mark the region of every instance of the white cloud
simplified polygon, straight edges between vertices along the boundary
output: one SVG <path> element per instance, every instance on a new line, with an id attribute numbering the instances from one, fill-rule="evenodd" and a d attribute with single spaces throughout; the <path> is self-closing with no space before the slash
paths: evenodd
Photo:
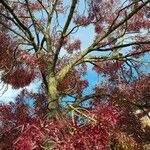
<path id="1" fill-rule="evenodd" d="M 8 85 L 3 85 L 5 86 L 3 89 L 2 86 L 3 86 L 1 83 L 0 86 L 2 89 L 1 88 L 0 95 L 0 103 L 6 102 L 5 103 L 15 100 L 13 99 L 20 93 L 21 89 L 17 90 L 13 89 L 12 88 L 9 84 L 7 88 L 6 86 Z"/>
<path id="2" fill-rule="evenodd" d="M 7 103 L 11 101 L 14 101 L 17 96 L 23 89 L 23 88 L 17 89 L 13 89 L 12 86 L 8 85 L 7 87 L 6 83 L 3 88 L 3 84 L 0 84 L 0 90 L 1 88 L 0 93 L 0 103 Z M 34 81 L 28 86 L 24 88 L 28 89 L 30 91 L 32 91 L 37 92 L 40 84 L 41 84 L 41 81 L 38 79 Z"/>

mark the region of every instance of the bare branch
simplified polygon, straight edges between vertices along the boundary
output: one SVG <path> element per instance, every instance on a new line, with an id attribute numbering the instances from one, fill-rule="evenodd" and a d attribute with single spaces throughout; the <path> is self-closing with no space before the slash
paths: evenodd
<path id="1" fill-rule="evenodd" d="M 49 14 L 46 8 L 43 4 L 42 1 L 38 0 L 37 0 L 40 4 L 47 14 L 48 15 Z"/>
<path id="2" fill-rule="evenodd" d="M 92 51 L 97 49 L 97 47 L 96 47 L 99 43 L 101 41 L 110 35 L 112 32 L 125 23 L 131 18 L 140 10 L 150 2 L 150 0 L 148 0 L 144 3 L 143 3 L 127 15 L 126 16 L 124 19 L 117 24 L 112 27 L 109 29 L 108 30 L 108 31 L 104 36 L 100 37 L 93 42 L 93 44 L 86 49 L 74 60 L 68 63 L 68 65 L 63 68 L 58 74 L 59 77 L 56 78 L 59 78 L 59 80 L 62 80 L 70 69 L 76 64 L 80 61 L 90 52 L 92 52 Z M 131 45 L 129 44 L 130 45 L 125 45 L 127 46 Z M 122 45 L 118 46 L 121 47 L 121 46 Z M 134 44 L 135 46 L 135 43 Z"/>
<path id="3" fill-rule="evenodd" d="M 119 27 L 125 23 L 126 21 L 130 19 L 140 10 L 150 2 L 150 0 L 147 0 L 146 2 L 142 4 L 127 15 L 126 16 L 124 19 L 117 24 L 113 26 L 110 27 L 107 32 L 104 36 L 100 37 L 94 41 L 92 45 L 89 47 L 93 47 L 97 46 L 98 43 L 104 39 Z"/>
<path id="4" fill-rule="evenodd" d="M 91 49 L 91 51 L 110 51 L 111 50 L 112 51 L 116 49 L 128 47 L 132 46 L 141 45 L 146 45 L 150 44 L 150 41 L 135 41 L 137 42 L 133 42 L 125 44 L 118 45 L 113 47 L 101 49 L 99 48 Z"/>
<path id="5" fill-rule="evenodd" d="M 20 30 L 22 28 L 27 34 L 28 32 L 28 37 L 29 35 L 28 39 L 30 39 L 32 41 L 34 49 L 37 50 L 37 47 L 35 43 L 34 38 L 32 34 L 28 28 L 29 27 L 27 27 L 21 22 L 12 9 L 4 0 L 1 0 L 0 2 L 9 12 L 9 13 L 14 17 L 15 21 L 20 25 L 18 26 Z"/>
<path id="6" fill-rule="evenodd" d="M 35 32 L 37 41 L 37 47 L 39 47 L 39 43 L 40 41 L 39 36 L 39 32 L 38 34 L 36 23 L 37 25 L 35 18 L 35 17 L 32 12 L 30 8 L 28 0 L 25 0 L 27 7 L 27 8 L 29 12 L 30 17 L 32 21 Z"/>
<path id="7" fill-rule="evenodd" d="M 93 94 L 87 95 L 83 97 L 79 98 L 77 98 L 73 105 L 75 107 L 84 102 L 91 99 L 96 98 L 100 98 L 106 95 L 102 93 L 96 93 L 98 94 L 94 93 Z"/>
<path id="8" fill-rule="evenodd" d="M 26 38 L 22 35 L 10 27 L 6 24 L 4 22 L 0 21 L 1 26 L 2 25 L 9 30 L 18 36 L 21 37 L 21 38 L 29 43 L 32 43 L 32 41 L 30 41 L 30 40 Z"/>
<path id="9" fill-rule="evenodd" d="M 62 46 L 63 44 L 63 40 L 66 34 L 68 28 L 70 24 L 75 10 L 77 2 L 77 0 L 72 0 L 72 2 L 69 14 L 66 22 L 62 32 L 61 35 L 59 43 L 59 47 L 57 48 L 56 53 L 54 57 L 53 71 L 55 68 L 55 67 L 58 57 L 59 54 Z"/>
<path id="10" fill-rule="evenodd" d="M 53 8 L 49 10 L 48 15 L 47 24 L 46 29 L 44 33 L 44 37 L 43 37 L 42 41 L 46 40 L 47 50 L 50 54 L 51 50 L 51 39 L 49 33 L 50 35 L 50 29 L 51 23 L 53 16 L 54 13 L 57 5 L 58 0 L 56 0 L 52 7 Z"/>

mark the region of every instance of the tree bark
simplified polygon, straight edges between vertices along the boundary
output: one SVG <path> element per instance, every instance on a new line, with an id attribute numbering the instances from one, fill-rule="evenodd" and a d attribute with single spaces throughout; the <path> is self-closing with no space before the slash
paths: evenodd
<path id="1" fill-rule="evenodd" d="M 48 117 L 51 118 L 59 118 L 61 115 L 61 105 L 60 107 L 59 102 L 60 96 L 58 90 L 57 91 L 58 82 L 55 76 L 49 76 L 48 81 Z"/>

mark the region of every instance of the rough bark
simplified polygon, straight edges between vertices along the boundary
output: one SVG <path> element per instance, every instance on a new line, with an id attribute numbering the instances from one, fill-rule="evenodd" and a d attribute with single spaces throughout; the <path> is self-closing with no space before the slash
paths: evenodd
<path id="1" fill-rule="evenodd" d="M 61 113 L 61 109 L 59 104 L 59 100 L 60 96 L 58 90 L 57 91 L 58 82 L 55 76 L 49 76 L 48 81 L 48 117 L 52 118 L 55 117 L 53 118 L 59 117 Z"/>

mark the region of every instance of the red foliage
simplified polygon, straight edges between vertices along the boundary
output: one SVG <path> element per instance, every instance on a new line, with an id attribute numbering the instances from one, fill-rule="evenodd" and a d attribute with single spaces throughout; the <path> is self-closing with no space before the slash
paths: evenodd
<path id="1" fill-rule="evenodd" d="M 78 25 L 86 26 L 90 24 L 93 19 L 93 17 L 91 16 L 85 17 L 87 16 L 78 16 L 74 19 L 74 23 Z"/>
<path id="2" fill-rule="evenodd" d="M 14 140 L 20 135 L 20 132 L 22 128 L 22 126 L 28 122 L 33 121 L 34 119 L 33 117 L 32 120 L 29 111 L 29 107 L 25 104 L 20 101 L 18 101 L 15 103 L 11 102 L 10 104 L 4 105 L 3 104 L 1 105 L 0 106 L 1 113 L 0 114 L 1 121 L 0 132 L 1 133 L 0 140 L 0 146 L 2 150 L 10 150 L 12 149 Z"/>
<path id="3" fill-rule="evenodd" d="M 2 77 L 2 79 L 4 82 L 9 84 L 13 86 L 12 87 L 17 89 L 20 88 L 24 87 L 28 85 L 34 80 L 36 76 L 34 71 L 29 69 L 28 67 L 28 69 L 21 67 L 17 67 L 13 70 L 12 70 L 10 74 L 7 74 Z"/>
<path id="4" fill-rule="evenodd" d="M 101 73 L 103 73 L 105 75 L 111 75 L 116 72 L 123 66 L 124 62 L 114 61 L 107 61 L 105 62 L 100 62 L 96 63 L 96 64 L 93 68 L 96 72 L 100 74 Z"/>
<path id="5" fill-rule="evenodd" d="M 71 120 L 66 120 L 54 121 L 50 122 L 42 119 L 43 120 L 38 120 L 38 122 L 30 123 L 22 127 L 22 131 L 17 139 L 14 143 L 14 149 L 18 150 L 23 149 L 30 149 L 41 150 L 46 146 L 46 142 L 52 143 L 51 144 L 51 148 L 56 149 L 65 149 L 63 150 L 72 149 L 78 150 L 89 149 L 96 149 L 94 150 L 103 149 L 108 149 L 111 138 L 111 133 L 117 124 L 119 120 L 120 113 L 112 106 L 107 106 L 109 107 L 101 108 L 93 113 L 97 121 L 92 123 L 80 125 L 80 124 L 73 125 L 70 121 Z"/>
<path id="6" fill-rule="evenodd" d="M 11 39 L 8 34 L 0 31 L 0 44 L 1 42 L 0 47 L 0 68 L 5 70 L 8 71 L 13 64 L 13 58 L 12 58 L 14 51 L 13 51 L 15 47 L 15 43 L 12 42 Z"/>
<path id="7" fill-rule="evenodd" d="M 68 43 L 65 45 L 65 49 L 66 49 L 68 53 L 72 53 L 74 49 L 75 50 L 80 50 L 81 41 L 80 40 L 76 40 L 72 43 Z"/>
<path id="8" fill-rule="evenodd" d="M 17 150 L 24 150 L 24 149 L 28 150 L 35 149 L 33 150 L 38 150 L 42 144 L 44 138 L 44 134 L 42 133 L 41 129 L 40 129 L 34 125 L 28 125 L 27 123 L 27 125 L 23 130 L 21 134 L 18 139 L 14 142 L 14 144 L 13 148 Z"/>
<path id="9" fill-rule="evenodd" d="M 67 74 L 65 79 L 59 84 L 58 89 L 59 91 L 63 93 L 64 92 L 66 91 L 67 92 L 74 94 L 81 95 L 84 89 L 88 87 L 88 82 L 87 80 L 83 80 L 81 77 L 80 72 L 78 72 L 75 70 L 73 71 L 71 71 Z"/>
<path id="10" fill-rule="evenodd" d="M 144 5 L 145 1 L 137 1 L 129 0 L 124 2 L 121 0 L 87 0 L 81 1 L 71 0 L 72 4 L 62 0 L 44 1 L 40 0 L 36 1 L 31 1 L 27 0 L 21 1 L 8 1 L 0 0 L 0 30 L 0 63 L 1 79 L 4 83 L 9 84 L 15 89 L 24 88 L 30 84 L 34 79 L 39 78 L 42 83 L 37 93 L 24 89 L 14 102 L 0 105 L 1 112 L 0 113 L 0 149 L 5 150 L 42 150 L 46 149 L 67 150 L 112 150 L 116 149 L 139 150 L 143 149 L 143 145 L 149 143 L 150 139 L 150 128 L 147 126 L 143 127 L 140 121 L 140 117 L 149 116 L 150 106 L 149 98 L 150 96 L 150 74 L 142 75 L 137 71 L 141 66 L 141 60 L 137 59 L 149 51 L 150 47 L 149 43 L 141 44 L 135 42 L 144 42 L 149 40 L 149 33 L 144 34 L 139 33 L 142 30 L 149 32 L 150 20 L 149 16 L 150 14 L 148 4 L 140 10 L 135 10 L 140 6 Z M 85 80 L 85 75 L 88 71 L 88 63 L 94 65 L 93 69 L 98 75 L 102 75 L 102 82 L 96 83 L 94 89 L 89 80 Z M 95 38 L 90 43 L 83 43 L 85 40 L 80 39 L 80 29 L 88 27 L 92 31 L 94 26 Z M 143 112 L 139 115 L 135 114 L 139 108 Z M 87 49 L 82 50 L 81 45 L 86 46 L 83 44 L 87 44 Z M 92 87 L 91 94 L 84 90 Z M 85 11 L 79 4 L 85 3 Z M 53 106 L 55 115 L 52 119 L 53 110 Z M 118 56 L 113 53 L 118 50 Z M 124 54 L 125 47 L 128 52 Z M 11 33 L 7 31 L 11 27 Z M 67 97 L 70 101 L 66 102 Z M 72 101 L 68 97 L 73 99 Z"/>

